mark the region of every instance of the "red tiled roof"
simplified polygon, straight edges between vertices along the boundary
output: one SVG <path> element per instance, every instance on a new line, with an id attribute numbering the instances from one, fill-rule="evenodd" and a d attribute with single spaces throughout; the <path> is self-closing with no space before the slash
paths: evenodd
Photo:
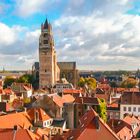
<path id="1" fill-rule="evenodd" d="M 118 108 L 118 103 L 111 103 L 113 104 L 108 104 L 107 107 L 116 108 Z"/>
<path id="2" fill-rule="evenodd" d="M 90 104 L 99 105 L 98 99 L 97 98 L 89 97 L 76 97 L 74 103 L 81 104 Z"/>
<path id="3" fill-rule="evenodd" d="M 63 102 L 65 103 L 69 103 L 74 102 L 75 99 L 72 95 L 68 94 L 67 95 L 63 95 L 62 98 Z"/>
<path id="4" fill-rule="evenodd" d="M 59 107 L 63 107 L 63 101 L 61 97 L 57 95 L 55 95 L 54 97 L 53 95 L 53 100 Z"/>
<path id="5" fill-rule="evenodd" d="M 78 94 L 82 93 L 82 90 L 74 89 L 64 89 L 63 91 L 64 95 L 65 93 L 69 94 L 67 93 L 72 94 Z"/>
<path id="6" fill-rule="evenodd" d="M 30 119 L 30 118 L 27 113 L 23 112 L 19 112 L 21 113 L 14 113 L 2 116 L 0 116 L 0 128 L 13 128 L 15 124 L 16 125 L 19 126 L 23 128 L 28 128 L 33 125 L 31 124 Z"/>
<path id="7" fill-rule="evenodd" d="M 128 139 L 129 140 L 132 138 L 132 131 L 126 126 L 124 127 L 117 133 L 118 137 L 122 140 Z"/>
<path id="8" fill-rule="evenodd" d="M 98 84 L 97 88 L 99 88 L 105 90 L 109 90 L 111 88 L 109 84 Z"/>
<path id="9" fill-rule="evenodd" d="M 35 115 L 35 111 L 37 111 L 39 114 L 39 118 L 41 121 L 45 121 L 51 119 L 51 117 L 47 114 L 46 113 L 43 109 L 39 108 L 33 108 L 27 111 L 27 112 L 31 119 L 32 120 L 36 119 L 35 118 L 34 113 Z"/>
<path id="10" fill-rule="evenodd" d="M 80 124 L 77 129 L 73 130 L 68 133 L 64 135 L 64 138 L 70 139 L 71 137 L 71 139 L 84 140 L 93 140 L 93 138 L 95 138 L 99 140 L 119 140 L 119 139 L 115 133 L 111 130 L 107 124 L 105 124 L 99 117 L 99 120 L 95 118 L 98 116 L 96 112 L 92 109 L 90 110 L 84 114 L 85 115 L 81 118 L 79 122 Z M 98 120 L 99 125 L 99 129 L 96 128 L 97 122 Z"/>
<path id="11" fill-rule="evenodd" d="M 124 92 L 122 96 L 121 97 L 121 104 L 139 104 L 140 102 L 140 92 Z"/>
<path id="12" fill-rule="evenodd" d="M 4 92 L 4 94 L 14 94 L 14 93 L 11 88 L 7 88 L 3 90 Z"/>
<path id="13" fill-rule="evenodd" d="M 38 140 L 42 140 L 42 137 L 43 135 L 48 136 L 50 133 L 50 128 L 41 129 L 43 128 L 37 128 L 36 132 L 34 133 L 40 137 L 40 139 Z M 46 139 L 44 140 L 49 140 L 49 139 L 45 137 Z"/>
<path id="14" fill-rule="evenodd" d="M 38 136 L 32 132 L 27 129 L 17 129 L 16 131 L 12 129 L 0 129 L 0 140 L 39 140 L 39 136 Z"/>

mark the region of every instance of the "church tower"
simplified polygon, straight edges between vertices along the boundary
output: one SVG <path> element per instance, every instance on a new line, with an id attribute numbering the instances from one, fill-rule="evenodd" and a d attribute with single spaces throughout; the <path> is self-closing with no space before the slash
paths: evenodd
<path id="1" fill-rule="evenodd" d="M 42 88 L 46 88 L 48 86 L 55 84 L 58 79 L 59 75 L 57 63 L 56 58 L 56 54 L 54 46 L 54 41 L 52 33 L 52 28 L 50 23 L 48 23 L 47 18 L 45 22 L 45 23 L 41 25 L 41 34 L 39 40 L 39 87 Z"/>

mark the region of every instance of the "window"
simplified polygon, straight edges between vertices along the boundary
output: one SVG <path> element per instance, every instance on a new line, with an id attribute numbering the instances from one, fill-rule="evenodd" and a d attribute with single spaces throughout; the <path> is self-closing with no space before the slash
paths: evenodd
<path id="1" fill-rule="evenodd" d="M 131 111 L 131 107 L 128 107 L 128 111 L 130 112 Z"/>
<path id="2" fill-rule="evenodd" d="M 138 112 L 140 112 L 140 106 L 138 109 Z"/>
<path id="3" fill-rule="evenodd" d="M 126 107 L 124 107 L 123 110 L 126 111 Z"/>
<path id="4" fill-rule="evenodd" d="M 44 44 L 48 44 L 48 40 L 44 40 L 43 42 Z"/>
<path id="5" fill-rule="evenodd" d="M 135 108 L 134 106 L 133 111 L 136 112 L 136 107 Z"/>
<path id="6" fill-rule="evenodd" d="M 44 37 L 48 36 L 47 35 L 47 33 L 44 33 Z"/>

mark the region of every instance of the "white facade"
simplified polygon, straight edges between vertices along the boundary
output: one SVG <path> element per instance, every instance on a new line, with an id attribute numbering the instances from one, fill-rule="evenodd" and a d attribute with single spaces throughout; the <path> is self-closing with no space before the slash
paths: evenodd
<path id="1" fill-rule="evenodd" d="M 120 119 L 123 119 L 124 118 L 124 114 L 128 113 L 126 114 L 132 114 L 136 116 L 140 116 L 140 105 L 136 105 L 132 104 L 131 105 L 125 104 L 121 104 L 120 107 Z"/>
<path id="2" fill-rule="evenodd" d="M 53 119 L 48 119 L 50 120 L 43 121 L 43 127 L 50 127 L 53 121 Z"/>
<path id="3" fill-rule="evenodd" d="M 27 91 L 27 97 L 31 97 L 32 95 L 32 90 L 33 89 Z"/>

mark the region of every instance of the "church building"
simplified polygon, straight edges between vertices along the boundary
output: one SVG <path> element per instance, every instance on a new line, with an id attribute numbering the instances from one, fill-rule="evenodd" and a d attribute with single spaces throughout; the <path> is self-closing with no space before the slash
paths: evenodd
<path id="1" fill-rule="evenodd" d="M 41 34 L 39 40 L 39 87 L 41 88 L 45 88 L 56 83 L 58 80 L 59 82 L 60 75 L 60 71 L 58 66 L 57 65 L 56 51 L 55 51 L 53 35 L 52 34 L 52 28 L 50 23 L 48 23 L 47 18 L 45 22 L 45 23 L 41 25 Z"/>

